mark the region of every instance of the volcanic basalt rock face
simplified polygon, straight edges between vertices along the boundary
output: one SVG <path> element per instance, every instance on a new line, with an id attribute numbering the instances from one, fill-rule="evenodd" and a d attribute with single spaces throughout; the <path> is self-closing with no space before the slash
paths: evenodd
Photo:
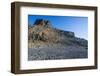
<path id="1" fill-rule="evenodd" d="M 61 30 L 53 27 L 50 21 L 41 19 L 37 19 L 33 25 L 34 26 L 29 26 L 28 29 L 28 49 L 29 47 L 28 51 L 29 49 L 28 54 L 28 60 L 40 60 L 55 59 L 61 59 L 76 58 L 87 58 L 87 46 L 88 48 L 87 44 L 88 44 L 87 40 L 75 37 L 75 36 L 74 32 Z"/>

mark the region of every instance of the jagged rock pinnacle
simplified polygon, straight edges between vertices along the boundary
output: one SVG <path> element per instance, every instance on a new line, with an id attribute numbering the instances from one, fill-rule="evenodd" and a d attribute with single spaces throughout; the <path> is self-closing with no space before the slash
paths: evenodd
<path id="1" fill-rule="evenodd" d="M 49 20 L 39 19 L 37 19 L 34 24 L 35 25 L 46 27 L 52 27 L 52 26 Z"/>

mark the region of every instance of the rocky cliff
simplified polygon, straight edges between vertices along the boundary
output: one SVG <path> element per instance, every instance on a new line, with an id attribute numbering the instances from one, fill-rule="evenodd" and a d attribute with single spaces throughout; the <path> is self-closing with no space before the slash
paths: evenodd
<path id="1" fill-rule="evenodd" d="M 39 58 L 35 59 L 34 56 L 34 50 L 31 49 L 34 49 L 38 51 L 35 52 L 39 52 L 37 53 L 41 52 L 43 53 L 43 50 L 46 49 L 50 51 L 50 50 L 50 48 L 54 48 L 52 49 L 51 50 L 53 50 L 57 53 L 58 51 L 57 50 L 59 49 L 56 48 L 61 47 L 59 50 L 64 51 L 62 50 L 66 48 L 67 53 L 71 48 L 74 50 L 72 51 L 77 50 L 87 50 L 87 44 L 88 44 L 87 40 L 75 37 L 75 36 L 74 32 L 61 30 L 53 27 L 50 21 L 41 19 L 37 19 L 33 25 L 34 26 L 29 26 L 28 29 L 28 47 L 31 52 L 29 52 L 29 60 L 38 60 L 40 58 L 40 60 L 45 59 L 49 57 L 49 59 L 59 59 L 59 56 L 58 57 L 54 54 L 56 56 L 48 56 L 44 57 L 44 54 L 43 57 L 36 56 L 39 57 Z M 41 51 L 40 51 L 37 49 L 41 49 L 42 50 Z M 60 56 L 61 58 L 65 58 L 66 57 L 62 57 Z M 77 57 L 76 55 L 75 55 L 77 59 L 78 54 Z M 67 54 L 65 55 L 69 56 Z M 84 57 L 83 54 L 82 57 Z M 84 56 L 87 57 L 87 56 L 88 55 Z M 47 49 L 48 47 L 49 49 Z M 53 53 L 51 54 L 53 55 Z M 69 48 L 70 46 L 70 49 Z M 41 48 L 44 48 L 42 49 Z M 40 54 L 42 55 L 41 53 Z M 31 55 L 33 56 L 30 56 Z M 81 56 L 80 57 L 81 59 Z M 52 58 L 53 57 L 55 58 Z"/>

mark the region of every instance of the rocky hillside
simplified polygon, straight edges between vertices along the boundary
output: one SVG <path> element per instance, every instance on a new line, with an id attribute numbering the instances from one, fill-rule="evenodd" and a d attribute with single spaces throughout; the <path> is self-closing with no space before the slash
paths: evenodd
<path id="1" fill-rule="evenodd" d="M 52 59 L 60 59 L 75 58 L 82 58 L 87 57 L 87 44 L 88 44 L 87 40 L 75 37 L 75 36 L 74 32 L 66 31 L 58 29 L 53 27 L 50 21 L 41 19 L 37 19 L 34 24 L 33 26 L 29 26 L 28 29 L 28 40 L 29 56 L 29 60 L 37 60 Z M 56 56 L 56 54 L 60 54 L 63 50 L 64 55 L 62 54 L 58 56 Z M 72 53 L 74 53 L 73 56 L 75 57 L 72 57 Z M 75 51 L 76 49 L 76 53 L 75 55 Z M 83 55 L 82 53 L 81 53 L 80 52 L 83 52 Z M 72 50 L 71 51 L 71 52 L 68 51 Z M 83 51 L 81 51 L 81 50 L 85 50 Z M 86 51 L 85 52 L 84 54 L 84 51 Z M 53 53 L 52 51 L 53 49 Z M 78 50 L 79 52 L 77 52 Z M 39 56 L 38 54 L 39 52 Z M 43 56 L 42 54 L 43 52 Z M 79 55 L 77 54 L 79 53 Z M 35 57 L 34 55 L 35 53 Z M 47 53 L 48 52 L 50 53 Z"/>

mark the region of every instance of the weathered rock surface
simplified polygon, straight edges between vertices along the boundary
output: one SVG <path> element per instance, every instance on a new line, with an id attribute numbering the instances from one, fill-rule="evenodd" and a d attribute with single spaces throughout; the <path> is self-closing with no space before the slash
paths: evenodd
<path id="1" fill-rule="evenodd" d="M 66 31 L 54 28 L 53 27 L 51 23 L 49 22 L 51 21 L 41 19 L 37 19 L 33 26 L 29 27 L 28 30 L 28 49 L 29 47 L 28 51 L 29 49 L 28 54 L 28 60 L 40 60 L 55 59 L 66 59 L 71 58 L 69 59 L 74 58 L 87 58 L 87 50 L 88 44 L 87 40 L 75 37 L 75 36 L 74 32 Z"/>

